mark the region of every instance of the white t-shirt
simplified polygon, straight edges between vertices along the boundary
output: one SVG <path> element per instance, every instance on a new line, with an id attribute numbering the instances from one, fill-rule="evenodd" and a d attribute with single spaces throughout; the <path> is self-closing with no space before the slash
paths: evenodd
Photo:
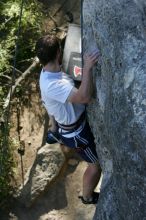
<path id="1" fill-rule="evenodd" d="M 67 125 L 71 124 L 77 121 L 82 113 L 85 109 L 85 105 L 84 104 L 80 104 L 72 103 L 68 101 L 67 100 L 71 92 L 71 91 L 74 87 L 74 83 L 72 79 L 66 74 L 62 72 L 57 72 L 55 73 L 49 72 L 42 70 L 41 74 L 40 75 L 40 85 L 41 95 L 42 101 L 49 115 L 52 115 L 58 123 L 62 124 Z"/>

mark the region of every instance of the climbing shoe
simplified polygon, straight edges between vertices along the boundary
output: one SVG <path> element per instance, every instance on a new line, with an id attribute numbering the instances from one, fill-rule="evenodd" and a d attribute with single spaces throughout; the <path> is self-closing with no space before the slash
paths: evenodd
<path id="1" fill-rule="evenodd" d="M 80 196 L 77 198 L 81 199 L 82 203 L 85 204 L 96 204 L 98 202 L 99 194 L 100 193 L 94 192 L 93 193 L 91 199 L 84 199 L 83 196 Z"/>

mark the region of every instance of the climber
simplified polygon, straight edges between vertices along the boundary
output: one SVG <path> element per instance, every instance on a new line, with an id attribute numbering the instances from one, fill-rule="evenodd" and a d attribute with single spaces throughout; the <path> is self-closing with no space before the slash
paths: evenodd
<path id="1" fill-rule="evenodd" d="M 74 83 L 72 79 L 66 74 L 61 70 L 61 51 L 59 41 L 55 36 L 51 35 L 46 35 L 38 40 L 36 44 L 36 53 L 43 67 L 40 76 L 40 85 L 41 95 L 42 101 L 49 115 L 53 116 L 58 125 L 58 129 L 59 135 L 64 145 L 75 149 L 80 156 L 89 164 L 83 176 L 83 195 L 79 197 L 84 204 L 93 204 L 97 203 L 99 195 L 97 192 L 93 192 L 98 183 L 101 175 L 101 169 L 98 161 L 98 157 L 96 151 L 93 134 L 92 134 L 88 123 L 86 119 L 85 104 L 89 103 L 91 99 L 92 91 L 92 75 L 91 70 L 93 66 L 97 63 L 99 54 L 96 50 L 89 55 L 86 54 L 84 58 L 84 65 L 83 72 L 82 81 L 78 89 L 74 87 Z"/>

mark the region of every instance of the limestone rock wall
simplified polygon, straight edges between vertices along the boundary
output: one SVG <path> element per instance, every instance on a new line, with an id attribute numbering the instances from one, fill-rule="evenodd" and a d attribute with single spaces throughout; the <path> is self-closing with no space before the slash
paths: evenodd
<path id="1" fill-rule="evenodd" d="M 90 123 L 95 137 L 99 159 L 103 170 L 103 180 L 101 188 L 101 192 L 95 215 L 93 220 L 139 220 L 146 219 L 146 128 L 146 0 L 84 0 L 83 7 L 83 14 L 84 50 L 91 52 L 96 45 L 100 50 L 101 54 L 100 63 L 93 69 L 94 79 L 94 85 L 95 89 L 94 100 L 88 107 L 88 114 Z"/>

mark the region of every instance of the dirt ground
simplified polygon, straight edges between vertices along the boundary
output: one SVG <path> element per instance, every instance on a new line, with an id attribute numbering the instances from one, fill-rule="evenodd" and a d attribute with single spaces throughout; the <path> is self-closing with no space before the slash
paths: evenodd
<path id="1" fill-rule="evenodd" d="M 95 205 L 86 205 L 82 204 L 78 197 L 81 191 L 82 185 L 82 176 L 87 163 L 80 161 L 75 157 L 71 159 L 70 158 L 68 166 L 66 170 L 56 182 L 56 183 L 49 187 L 47 191 L 37 200 L 31 208 L 27 208 L 20 204 L 21 203 L 14 202 L 12 207 L 8 214 L 4 216 L 1 220 L 58 220 L 92 220 L 95 210 Z"/>
<path id="2" fill-rule="evenodd" d="M 31 208 L 27 208 L 23 205 L 14 200 L 8 211 L 0 215 L 0 219 L 3 220 L 92 220 L 96 207 L 93 205 L 83 205 L 77 196 L 81 194 L 82 184 L 82 177 L 87 164 L 80 160 L 77 155 L 71 156 L 65 169 L 55 183 L 51 185 L 45 193 L 41 195 Z M 43 145 L 45 132 L 48 126 L 48 119 L 44 110 L 41 105 L 41 103 L 38 85 L 38 76 L 36 72 L 26 83 L 26 88 L 24 87 L 23 101 L 18 108 L 13 108 L 11 119 L 14 123 L 11 132 L 12 137 L 17 140 L 23 141 L 25 145 L 25 154 L 23 157 L 23 170 L 24 176 L 30 166 L 31 167 L 34 161 L 37 150 Z M 62 28 L 57 32 L 60 36 L 65 33 L 62 31 L 68 24 L 68 18 L 66 15 L 67 12 L 72 12 L 74 19 L 74 23 L 80 24 L 80 1 L 76 0 L 41 0 L 47 13 L 49 12 L 49 16 L 44 22 L 44 29 L 46 33 L 51 31 L 58 26 Z M 17 148 L 16 151 L 16 179 L 15 183 L 17 188 L 22 182 L 22 170 L 20 157 L 17 153 Z"/>

